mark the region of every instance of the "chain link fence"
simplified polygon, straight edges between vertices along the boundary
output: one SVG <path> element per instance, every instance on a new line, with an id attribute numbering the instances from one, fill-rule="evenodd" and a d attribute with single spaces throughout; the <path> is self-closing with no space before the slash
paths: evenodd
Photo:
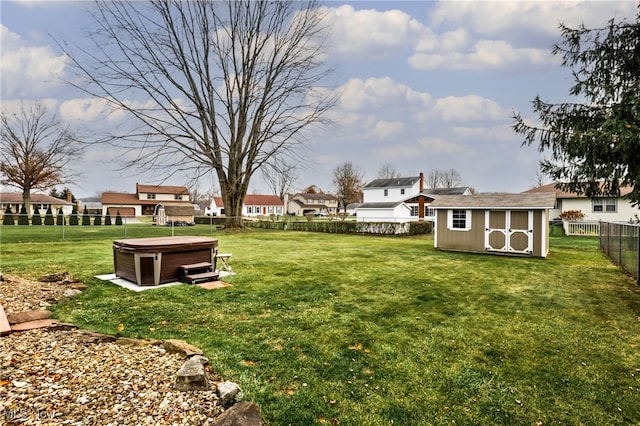
<path id="1" fill-rule="evenodd" d="M 599 243 L 600 247 L 613 262 L 634 277 L 640 285 L 640 278 L 639 274 L 640 268 L 640 240 L 639 236 L 640 224 L 635 224 L 608 222 L 600 222 Z"/>

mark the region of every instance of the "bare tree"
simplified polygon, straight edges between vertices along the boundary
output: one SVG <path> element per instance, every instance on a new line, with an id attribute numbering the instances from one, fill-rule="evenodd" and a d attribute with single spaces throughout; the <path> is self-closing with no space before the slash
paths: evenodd
<path id="1" fill-rule="evenodd" d="M 533 179 L 530 187 L 531 189 L 540 187 L 545 185 L 547 181 L 545 173 L 543 172 L 541 168 L 539 168 L 536 173 Z"/>
<path id="2" fill-rule="evenodd" d="M 379 179 L 388 179 L 397 178 L 401 177 L 401 174 L 394 168 L 390 164 L 386 163 L 388 164 L 383 165 L 377 173 L 376 178 Z"/>
<path id="3" fill-rule="evenodd" d="M 286 195 L 291 189 L 297 177 L 297 163 L 287 163 L 275 157 L 274 160 L 269 162 L 261 169 L 263 178 L 271 191 L 274 195 L 278 195 L 281 200 L 284 201 Z"/>
<path id="4" fill-rule="evenodd" d="M 0 183 L 17 188 L 22 191 L 23 202 L 27 212 L 31 212 L 31 191 L 49 189 L 53 186 L 70 182 L 74 174 L 68 166 L 71 162 L 82 155 L 82 147 L 68 127 L 61 122 L 55 114 L 49 113 L 44 105 L 37 102 L 32 103 L 21 103 L 18 111 L 13 113 L 3 110 L 0 114 L 0 136 L 1 140 L 0 153 Z"/>
<path id="5" fill-rule="evenodd" d="M 363 180 L 364 176 L 350 161 L 336 167 L 333 173 L 333 184 L 336 190 L 335 194 L 338 201 L 343 206 L 345 213 L 347 204 L 360 200 L 362 196 Z"/>
<path id="6" fill-rule="evenodd" d="M 252 177 L 257 170 L 282 153 L 293 151 L 305 141 L 306 131 L 327 121 L 324 114 L 336 101 L 332 92 L 318 87 L 332 69 L 322 65 L 325 37 L 321 10 L 315 0 L 305 2 L 240 0 L 236 1 L 175 1 L 159 0 L 147 2 L 99 0 L 92 14 L 95 23 L 87 38 L 92 41 L 90 49 L 63 47 L 84 83 L 72 83 L 87 93 L 103 100 L 115 110 L 127 112 L 135 126 L 109 138 L 108 142 L 133 152 L 136 158 L 126 165 L 170 175 L 188 169 L 201 176 L 214 170 L 220 187 L 229 227 L 242 227 L 242 205 Z"/>
<path id="7" fill-rule="evenodd" d="M 426 183 L 427 187 L 432 188 L 452 188 L 463 185 L 462 177 L 456 169 L 450 168 L 451 169 L 442 170 L 438 169 L 431 171 L 428 175 L 426 179 Z"/>

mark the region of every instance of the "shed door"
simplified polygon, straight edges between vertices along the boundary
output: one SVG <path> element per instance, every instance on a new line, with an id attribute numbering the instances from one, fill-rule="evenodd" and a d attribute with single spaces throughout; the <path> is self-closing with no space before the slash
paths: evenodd
<path id="1" fill-rule="evenodd" d="M 533 254 L 533 211 L 515 210 L 489 210 L 485 212 L 485 247 L 487 251 L 494 251 L 512 253 L 529 254 Z"/>

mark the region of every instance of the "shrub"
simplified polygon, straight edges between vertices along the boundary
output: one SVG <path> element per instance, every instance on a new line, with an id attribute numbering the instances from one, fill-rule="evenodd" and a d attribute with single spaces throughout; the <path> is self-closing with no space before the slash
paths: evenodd
<path id="1" fill-rule="evenodd" d="M 409 228 L 409 235 L 418 235 L 431 234 L 433 230 L 433 223 L 429 221 L 419 221 L 417 222 L 411 222 Z"/>
<path id="2" fill-rule="evenodd" d="M 97 214 L 94 218 L 94 225 L 99 226 L 102 224 L 102 218 L 100 214 Z"/>
<path id="3" fill-rule="evenodd" d="M 40 214 L 39 208 L 36 206 L 34 210 L 34 213 L 32 217 L 32 225 L 42 225 L 42 218 Z"/>
<path id="4" fill-rule="evenodd" d="M 72 212 L 69 218 L 69 225 L 79 225 L 78 214 L 76 205 L 74 205 L 72 211 Z"/>
<path id="5" fill-rule="evenodd" d="M 58 208 L 57 213 L 56 221 L 56 225 L 65 225 L 65 220 L 62 208 Z"/>
<path id="6" fill-rule="evenodd" d="M 105 216 L 105 220 L 104 222 L 105 226 L 110 226 L 112 224 L 111 219 L 111 217 L 108 211 L 107 212 Z"/>
<path id="7" fill-rule="evenodd" d="M 82 225 L 84 226 L 91 225 L 91 219 L 88 213 L 87 206 L 85 205 L 82 217 Z"/>
<path id="8" fill-rule="evenodd" d="M 29 225 L 29 218 L 24 204 L 22 204 L 19 215 L 18 216 L 18 225 Z"/>
<path id="9" fill-rule="evenodd" d="M 122 225 L 123 223 L 122 218 L 118 209 L 117 212 L 115 221 L 115 225 Z"/>
<path id="10" fill-rule="evenodd" d="M 51 205 L 49 205 L 46 211 L 44 223 L 46 225 L 54 225 L 55 222 L 54 221 Z"/>
<path id="11" fill-rule="evenodd" d="M 3 225 L 13 225 L 15 224 L 14 219 L 14 215 L 11 209 L 10 205 L 8 205 L 5 211 L 3 221 Z"/>
<path id="12" fill-rule="evenodd" d="M 581 210 L 566 210 L 568 211 L 564 211 L 560 214 L 560 218 L 564 220 L 572 221 L 581 220 L 585 217 L 584 212 L 583 214 Z"/>

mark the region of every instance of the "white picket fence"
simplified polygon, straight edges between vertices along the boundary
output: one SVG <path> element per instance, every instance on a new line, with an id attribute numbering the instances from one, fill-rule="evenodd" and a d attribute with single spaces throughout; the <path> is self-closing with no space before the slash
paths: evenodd
<path id="1" fill-rule="evenodd" d="M 600 221 L 563 221 L 563 226 L 566 235 L 597 236 L 600 234 Z"/>

